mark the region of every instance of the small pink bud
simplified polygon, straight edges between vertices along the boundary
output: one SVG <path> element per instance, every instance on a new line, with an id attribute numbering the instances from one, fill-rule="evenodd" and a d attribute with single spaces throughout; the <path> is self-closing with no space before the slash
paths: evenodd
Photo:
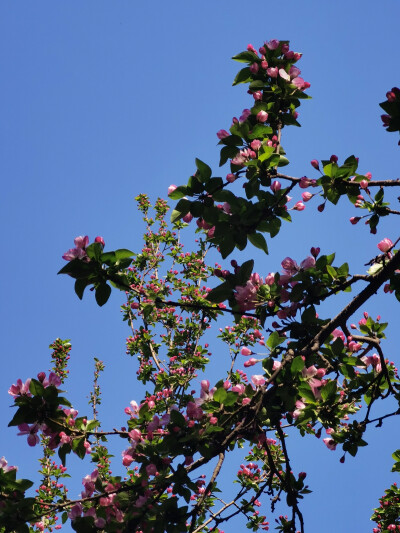
<path id="1" fill-rule="evenodd" d="M 259 68 L 259 64 L 255 62 L 255 63 L 252 64 L 249 68 L 249 69 L 252 74 L 256 74 L 258 72 Z"/>
<path id="2" fill-rule="evenodd" d="M 313 160 L 312 159 L 311 164 L 315 169 L 319 170 L 319 162 L 317 160 Z"/>
<path id="3" fill-rule="evenodd" d="M 278 181 L 276 180 L 271 184 L 270 189 L 274 192 L 276 192 L 280 190 L 281 188 L 281 183 Z"/>
<path id="4" fill-rule="evenodd" d="M 330 160 L 331 163 L 337 163 L 338 159 L 339 158 L 335 155 L 331 155 Z"/>
<path id="5" fill-rule="evenodd" d="M 356 224 L 358 223 L 361 218 L 362 217 L 351 217 L 350 220 L 351 224 L 355 225 Z"/>
<path id="6" fill-rule="evenodd" d="M 368 182 L 367 180 L 363 180 L 360 182 L 360 186 L 362 189 L 366 189 L 368 186 Z"/>
<path id="7" fill-rule="evenodd" d="M 392 242 L 389 238 L 384 238 L 383 240 L 379 242 L 377 246 L 378 248 L 381 252 L 385 253 L 393 247 L 393 243 Z"/>
<path id="8" fill-rule="evenodd" d="M 319 255 L 320 251 L 320 247 L 312 247 L 310 251 L 311 255 L 315 258 Z"/>
<path id="9" fill-rule="evenodd" d="M 294 211 L 295 210 L 301 211 L 305 209 L 306 207 L 303 202 L 299 201 L 293 206 Z M 305 194 L 304 192 L 303 194 Z"/>
<path id="10" fill-rule="evenodd" d="M 320 204 L 317 209 L 318 209 L 319 212 L 323 212 L 325 208 L 325 204 Z"/>
<path id="11" fill-rule="evenodd" d="M 262 110 L 257 114 L 257 118 L 258 122 L 262 122 L 260 123 L 267 121 L 268 117 L 268 113 Z"/>
<path id="12" fill-rule="evenodd" d="M 227 174 L 226 178 L 227 182 L 232 183 L 236 180 L 236 176 L 235 175 L 230 173 L 231 174 Z"/>
<path id="13" fill-rule="evenodd" d="M 244 346 L 241 350 L 241 354 L 245 356 L 248 356 L 253 354 L 253 353 L 249 348 L 245 347 Z"/>
<path id="14" fill-rule="evenodd" d="M 190 213 L 186 214 L 182 219 L 185 223 L 190 223 L 192 221 L 193 217 L 194 216 Z"/>
<path id="15" fill-rule="evenodd" d="M 105 242 L 103 238 L 104 237 L 98 236 L 95 238 L 95 242 L 98 243 L 100 243 L 103 247 L 105 246 Z"/>
<path id="16" fill-rule="evenodd" d="M 177 187 L 177 186 L 173 184 L 169 186 L 168 189 L 168 197 Z"/>
<path id="17" fill-rule="evenodd" d="M 303 192 L 301 196 L 302 196 L 303 201 L 306 202 L 310 200 L 313 196 L 313 194 L 309 192 L 305 191 L 307 192 Z"/>
<path id="18" fill-rule="evenodd" d="M 217 137 L 220 139 L 226 138 L 226 137 L 230 136 L 230 133 L 223 129 L 222 129 L 217 132 Z"/>

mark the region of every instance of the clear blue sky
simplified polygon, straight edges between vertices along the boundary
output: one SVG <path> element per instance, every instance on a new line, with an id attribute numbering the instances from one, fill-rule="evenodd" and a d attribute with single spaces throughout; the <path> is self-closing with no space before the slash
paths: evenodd
<path id="1" fill-rule="evenodd" d="M 341 160 L 352 153 L 360 158 L 360 169 L 378 178 L 399 178 L 397 137 L 381 128 L 379 103 L 393 85 L 399 85 L 398 55 L 400 8 L 399 0 L 367 1 L 245 3 L 237 0 L 152 2 L 148 3 L 130 1 L 36 2 L 3 0 L 0 5 L 0 61 L 1 83 L 0 170 L 3 186 L 0 212 L 3 256 L 1 282 L 1 351 L 3 364 L 0 376 L 1 455 L 20 467 L 20 477 L 33 476 L 39 465 L 33 461 L 39 449 L 28 449 L 24 437 L 17 437 L 15 428 L 5 429 L 11 416 L 8 388 L 19 377 L 24 379 L 50 367 L 47 347 L 55 337 L 70 338 L 73 345 L 67 394 L 82 414 L 90 411 L 86 406 L 93 355 L 105 361 L 102 416 L 105 428 L 124 424 L 123 408 L 133 399 L 140 399 L 135 362 L 124 355 L 124 339 L 130 333 L 120 319 L 121 294 L 113 296 L 109 304 L 99 310 L 90 292 L 80 303 L 69 278 L 55 276 L 63 263 L 61 257 L 77 235 L 103 235 L 110 250 L 125 246 L 136 251 L 140 245 L 139 219 L 133 199 L 139 192 L 165 196 L 169 183 L 182 184 L 193 171 L 194 157 L 207 161 L 217 171 L 218 152 L 215 132 L 230 125 L 232 118 L 251 102 L 242 87 L 230 87 L 239 66 L 229 58 L 252 43 L 258 48 L 266 38 L 290 39 L 294 50 L 304 52 L 300 67 L 314 97 L 300 108 L 301 130 L 292 127 L 282 141 L 292 163 L 287 173 L 314 176 L 308 161 L 337 154 Z M 305 501 L 306 532 L 369 531 L 371 510 L 387 485 L 392 482 L 390 453 L 398 446 L 397 421 L 391 420 L 370 439 L 371 445 L 343 466 L 338 463 L 340 452 L 332 453 L 315 439 L 293 440 L 288 446 L 294 451 L 296 471 L 306 470 L 313 493 Z M 286 227 L 281 239 L 271 243 L 271 256 L 259 258 L 257 269 L 262 275 L 279 269 L 280 261 L 287 255 L 303 260 L 311 246 L 321 246 L 324 252 L 338 251 L 338 262 L 349 259 L 354 272 L 364 273 L 363 264 L 377 252 L 376 243 L 383 237 L 397 238 L 395 220 L 385 224 L 373 238 L 361 227 L 347 223 L 354 210 L 344 203 L 338 211 L 331 208 L 319 216 L 314 203 L 296 217 L 299 224 Z M 379 297 L 367 310 L 392 321 L 385 349 L 389 357 L 400 362 L 394 337 L 398 330 L 398 305 L 391 299 Z M 72 473 L 79 475 L 70 496 L 77 495 L 86 467 L 73 460 Z"/>

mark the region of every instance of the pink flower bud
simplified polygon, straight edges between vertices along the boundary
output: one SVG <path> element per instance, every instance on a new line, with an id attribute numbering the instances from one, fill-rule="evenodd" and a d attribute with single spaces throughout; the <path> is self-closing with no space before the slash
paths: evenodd
<path id="1" fill-rule="evenodd" d="M 379 242 L 377 246 L 381 252 L 385 253 L 393 247 L 393 245 L 392 241 L 388 238 L 384 238 L 383 240 Z"/>
<path id="2" fill-rule="evenodd" d="M 367 180 L 363 180 L 360 182 L 360 186 L 362 189 L 366 189 L 368 186 L 368 182 Z"/>
<path id="3" fill-rule="evenodd" d="M 169 186 L 168 189 L 168 197 L 177 187 L 177 186 L 173 184 Z"/>
<path id="4" fill-rule="evenodd" d="M 331 155 L 330 160 L 331 163 L 337 163 L 338 159 L 339 158 L 335 155 Z"/>
<path id="5" fill-rule="evenodd" d="M 190 213 L 186 214 L 182 219 L 185 223 L 190 223 L 192 221 L 193 217 L 194 216 Z"/>
<path id="6" fill-rule="evenodd" d="M 294 211 L 295 210 L 301 211 L 304 210 L 306 206 L 305 206 L 303 202 L 299 201 L 293 206 Z M 307 193 L 302 193 L 305 194 Z"/>
<path id="7" fill-rule="evenodd" d="M 222 129 L 217 132 L 217 137 L 220 139 L 226 138 L 226 137 L 230 136 L 230 133 L 223 129 Z"/>
<path id="8" fill-rule="evenodd" d="M 312 247 L 310 251 L 311 255 L 315 258 L 319 255 L 320 251 L 320 248 L 318 247 Z"/>
<path id="9" fill-rule="evenodd" d="M 315 169 L 319 170 L 319 162 L 317 160 L 313 160 L 312 159 L 311 164 Z"/>
<path id="10" fill-rule="evenodd" d="M 252 74 L 256 74 L 258 72 L 259 68 L 259 64 L 255 62 L 255 63 L 252 64 L 249 68 L 249 69 Z"/>
<path id="11" fill-rule="evenodd" d="M 254 353 L 248 348 L 246 347 L 243 347 L 241 351 L 241 354 L 245 356 L 249 356 L 250 355 Z"/>
<path id="12" fill-rule="evenodd" d="M 268 62 L 266 60 L 262 60 L 261 63 L 261 67 L 263 70 L 267 70 L 268 66 Z"/>
<path id="13" fill-rule="evenodd" d="M 271 184 L 270 189 L 274 192 L 276 192 L 280 190 L 281 188 L 281 183 L 278 181 L 276 180 Z"/>
<path id="14" fill-rule="evenodd" d="M 253 93 L 252 94 L 255 101 L 258 101 L 262 99 L 262 93 L 261 91 L 257 91 Z"/>
<path id="15" fill-rule="evenodd" d="M 325 204 L 320 204 L 317 209 L 318 209 L 319 212 L 323 212 L 325 208 Z"/>
<path id="16" fill-rule="evenodd" d="M 244 365 L 245 368 L 253 366 L 258 362 L 257 359 L 253 358 L 251 358 L 245 362 Z"/>
<path id="17" fill-rule="evenodd" d="M 313 194 L 309 192 L 303 192 L 301 196 L 302 196 L 303 201 L 306 202 L 310 200 L 313 196 Z"/>
<path id="18" fill-rule="evenodd" d="M 266 121 L 267 121 L 268 117 L 268 113 L 262 110 L 257 114 L 257 120 L 262 123 Z"/>
<path id="19" fill-rule="evenodd" d="M 262 142 L 260 140 L 256 139 L 252 141 L 250 145 L 253 150 L 259 150 L 262 145 Z"/>
<path id="20" fill-rule="evenodd" d="M 236 180 L 236 176 L 235 175 L 230 173 L 231 174 L 227 174 L 226 178 L 227 182 L 232 183 Z"/>
<path id="21" fill-rule="evenodd" d="M 266 47 L 270 50 L 274 50 L 277 49 L 280 43 L 280 41 L 275 39 L 273 39 L 268 42 L 265 43 Z"/>
<path id="22" fill-rule="evenodd" d="M 267 71 L 268 76 L 270 76 L 272 78 L 277 78 L 278 76 L 278 68 L 276 67 L 269 67 L 271 68 L 267 68 L 266 73 Z"/>
<path id="23" fill-rule="evenodd" d="M 361 218 L 362 217 L 351 217 L 350 220 L 351 224 L 355 225 L 356 224 L 358 223 Z"/>

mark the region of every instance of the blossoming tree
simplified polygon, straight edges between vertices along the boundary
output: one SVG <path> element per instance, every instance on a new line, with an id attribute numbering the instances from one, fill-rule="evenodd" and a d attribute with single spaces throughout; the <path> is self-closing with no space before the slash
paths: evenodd
<path id="1" fill-rule="evenodd" d="M 75 291 L 80 299 L 89 286 L 99 305 L 106 304 L 113 286 L 124 293 L 123 317 L 131 331 L 126 352 L 138 358 L 137 378 L 147 387 L 146 395 L 125 406 L 126 426 L 119 429 L 102 429 L 97 415 L 100 398 L 99 377 L 105 366 L 96 359 L 91 416 L 79 416 L 63 392 L 71 344 L 58 338 L 51 346 L 53 366 L 48 375 L 41 371 L 36 378 L 20 378 L 8 389 L 17 409 L 11 421 L 30 446 L 42 445 L 41 480 L 35 497 L 25 493 L 34 483 L 17 477 L 16 468 L 0 460 L 0 531 L 53 531 L 69 520 L 76 531 L 163 532 L 217 532 L 236 515 L 243 515 L 250 530 L 306 531 L 300 503 L 309 491 L 305 473 L 294 471 L 286 438 L 290 430 L 305 438 L 317 437 L 330 450 L 341 449 L 341 462 L 367 444 L 365 435 L 372 424 L 382 425 L 383 420 L 400 414 L 400 408 L 375 417 L 375 402 L 391 398 L 400 406 L 400 389 L 396 366 L 385 357 L 385 323 L 363 311 L 364 304 L 380 289 L 400 300 L 400 255 L 396 249 L 400 236 L 385 237 L 371 246 L 369 271 L 353 275 L 347 263 L 336 265 L 334 253 L 323 254 L 316 246 L 300 262 L 288 256 L 264 278 L 254 271 L 254 260 L 224 262 L 230 255 L 251 245 L 268 253 L 269 240 L 279 235 L 281 226 L 315 197 L 319 199 L 318 211 L 322 212 L 327 202 L 335 205 L 342 196 L 365 214 L 349 218 L 352 225 L 364 219 L 372 235 L 376 234 L 381 217 L 400 215 L 385 198 L 385 191 L 400 186 L 400 180 L 373 180 L 370 172 L 358 173 L 358 158 L 351 156 L 341 163 L 335 155 L 320 162 L 312 159 L 313 177 L 293 177 L 280 172 L 288 162 L 282 143 L 282 130 L 288 126 L 299 126 L 297 110 L 309 87 L 297 65 L 302 55 L 291 50 L 288 41 L 270 40 L 257 51 L 252 45 L 233 58 L 244 64 L 233 84 L 247 83 L 252 104 L 228 129 L 217 132 L 221 149 L 220 166 L 230 165 L 226 178 L 214 177 L 210 167 L 196 158 L 196 169 L 186 185 L 169 187 L 169 198 L 177 202 L 167 223 L 168 204 L 159 198 L 153 207 L 144 193 L 136 198 L 146 226 L 143 249 L 137 254 L 125 248 L 106 252 L 104 238 L 76 237 L 75 246 L 63 255 L 67 263 L 59 272 L 75 278 Z M 393 484 L 386 492 L 374 514 L 375 532 L 400 530 L 400 490 Z M 70 500 L 65 484 L 67 456 L 72 453 L 91 462 L 80 499 Z M 206 369 L 213 351 L 208 342 L 212 333 L 228 346 L 229 364 L 222 374 L 212 380 Z M 244 455 L 234 475 L 237 486 L 235 497 L 226 500 L 219 478 L 233 449 L 241 449 Z M 388 131 L 400 130 L 400 91 L 395 87 L 387 93 L 382 120 Z M 110 438 L 122 439 L 121 476 L 111 475 L 107 443 Z M 349 293 L 348 303 L 334 316 L 327 316 L 325 303 L 342 293 Z M 196 218 L 198 239 L 185 251 L 180 234 Z M 394 470 L 400 471 L 400 450 L 396 450 Z M 217 265 L 208 264 L 208 257 L 219 257 Z M 292 192 L 300 198 L 289 208 Z M 221 321 L 230 321 L 224 330 L 218 327 Z"/>

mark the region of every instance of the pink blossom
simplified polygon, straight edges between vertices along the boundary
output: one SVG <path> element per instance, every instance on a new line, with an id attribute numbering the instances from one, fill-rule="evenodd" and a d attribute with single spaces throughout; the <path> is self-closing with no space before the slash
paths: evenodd
<path id="1" fill-rule="evenodd" d="M 282 67 L 280 70 L 279 68 L 279 73 L 280 77 L 286 81 L 290 81 L 290 76 Z"/>
<path id="2" fill-rule="evenodd" d="M 103 237 L 101 236 L 96 236 L 95 241 L 93 242 L 100 243 L 103 247 L 105 246 L 105 242 Z"/>
<path id="3" fill-rule="evenodd" d="M 263 122 L 267 121 L 268 117 L 268 113 L 265 111 L 262 110 L 256 115 L 258 122 L 264 123 Z"/>
<path id="4" fill-rule="evenodd" d="M 285 273 L 289 275 L 293 275 L 297 273 L 299 271 L 299 267 L 296 262 L 292 258 L 288 257 L 286 257 L 281 263 L 281 265 Z"/>
<path id="5" fill-rule="evenodd" d="M 26 423 L 22 423 L 24 424 L 18 425 L 18 429 L 21 431 L 16 435 L 27 435 L 27 441 L 29 446 L 33 447 L 37 444 L 39 443 L 39 438 L 37 434 L 40 428 L 40 424 L 33 424 L 30 426 Z"/>
<path id="6" fill-rule="evenodd" d="M 188 402 L 186 409 L 188 417 L 197 420 L 201 419 L 203 415 L 203 410 L 199 407 L 193 402 Z"/>
<path id="7" fill-rule="evenodd" d="M 74 243 L 76 248 L 84 249 L 88 246 L 89 242 L 89 237 L 87 236 L 79 236 L 74 239 Z"/>
<path id="8" fill-rule="evenodd" d="M 129 467 L 134 460 L 132 456 L 128 453 L 126 453 L 130 450 L 125 450 L 122 454 L 123 457 L 122 462 L 123 466 L 128 467 Z"/>
<path id="9" fill-rule="evenodd" d="M 255 100 L 257 101 L 262 99 L 262 92 L 260 91 L 255 91 L 252 95 L 254 99 Z"/>
<path id="10" fill-rule="evenodd" d="M 171 184 L 168 188 L 168 197 L 177 187 L 177 186 L 173 184 Z"/>
<path id="11" fill-rule="evenodd" d="M 270 286 L 272 286 L 275 282 L 275 275 L 274 273 L 270 273 L 266 276 L 265 281 L 265 283 Z"/>
<path id="12" fill-rule="evenodd" d="M 31 380 L 29 377 L 24 384 L 21 379 L 18 379 L 16 385 L 14 384 L 9 388 L 8 393 L 9 394 L 14 397 L 21 396 L 19 395 L 24 395 L 31 396 L 31 394 L 29 390 Z"/>
<path id="13" fill-rule="evenodd" d="M 259 150 L 262 145 L 262 142 L 258 139 L 256 139 L 252 141 L 250 145 L 253 150 Z"/>
<path id="14" fill-rule="evenodd" d="M 148 464 L 145 469 L 148 476 L 155 475 L 157 471 L 156 465 L 152 463 Z"/>
<path id="15" fill-rule="evenodd" d="M 243 406 L 248 405 L 251 401 L 251 399 L 247 397 L 246 397 L 242 399 L 242 404 Z"/>
<path id="16" fill-rule="evenodd" d="M 230 133 L 223 129 L 222 129 L 217 132 L 217 137 L 220 139 L 222 139 L 230 136 Z"/>
<path id="17" fill-rule="evenodd" d="M 314 257 L 309 256 L 303 260 L 300 264 L 300 268 L 304 270 L 306 270 L 310 268 L 314 268 L 316 263 Z"/>
<path id="18" fill-rule="evenodd" d="M 273 364 L 272 369 L 274 371 L 278 369 L 282 366 L 282 363 L 276 360 L 275 360 Z"/>
<path id="19" fill-rule="evenodd" d="M 300 69 L 294 66 L 291 66 L 289 72 L 290 78 L 295 78 L 299 76 L 301 72 Z"/>
<path id="20" fill-rule="evenodd" d="M 87 255 L 84 249 L 82 248 L 72 248 L 74 249 L 69 249 L 62 257 L 64 260 L 71 261 L 76 258 L 81 259 L 83 259 L 87 257 Z"/>
<path id="21" fill-rule="evenodd" d="M 265 43 L 265 44 L 269 50 L 273 50 L 277 49 L 280 43 L 280 41 L 275 39 L 270 40 L 270 41 Z"/>
<path id="22" fill-rule="evenodd" d="M 297 419 L 300 415 L 302 410 L 306 407 L 304 403 L 302 401 L 298 400 L 297 400 L 295 404 L 296 408 L 292 415 L 294 419 Z"/>
<path id="23" fill-rule="evenodd" d="M 324 438 L 323 441 L 327 447 L 331 450 L 335 450 L 336 449 L 336 445 L 333 439 L 332 439 L 328 437 L 326 438 Z"/>
<path id="24" fill-rule="evenodd" d="M 248 44 L 247 46 L 247 50 L 252 52 L 257 55 L 257 51 L 256 50 L 252 44 Z"/>
<path id="25" fill-rule="evenodd" d="M 304 79 L 300 77 L 297 77 L 292 80 L 292 84 L 296 86 L 298 90 L 304 90 L 310 87 L 310 83 L 305 81 L 304 80 Z"/>
<path id="26" fill-rule="evenodd" d="M 267 70 L 268 66 L 268 63 L 264 58 L 261 62 L 261 67 L 263 70 Z"/>
<path id="27" fill-rule="evenodd" d="M 257 387 L 262 386 L 264 385 L 266 381 L 264 377 L 261 375 L 253 375 L 251 378 L 252 383 Z"/>
<path id="28" fill-rule="evenodd" d="M 235 298 L 241 310 L 244 311 L 250 310 L 255 308 L 257 301 L 257 291 L 260 283 L 260 279 L 258 275 L 254 274 L 252 274 L 251 278 L 247 282 L 245 286 L 235 286 Z M 257 275 L 259 280 L 257 282 Z"/>
<path id="29" fill-rule="evenodd" d="M 258 361 L 258 360 L 254 358 L 251 358 L 244 363 L 244 367 L 247 368 L 255 365 Z"/>
<path id="30" fill-rule="evenodd" d="M 388 238 L 384 238 L 383 240 L 379 242 L 377 246 L 380 251 L 384 253 L 388 252 L 393 246 L 393 242 Z"/>
<path id="31" fill-rule="evenodd" d="M 243 347 L 241 351 L 241 354 L 245 356 L 248 356 L 253 354 L 253 353 L 249 348 L 245 347 Z"/>
<path id="32" fill-rule="evenodd" d="M 209 420 L 210 424 L 213 425 L 217 425 L 218 423 L 218 418 L 214 416 L 211 416 Z"/>
<path id="33" fill-rule="evenodd" d="M 235 392 L 239 393 L 239 395 L 243 394 L 245 390 L 245 386 L 242 384 L 237 384 L 233 386 L 231 390 L 233 391 L 231 392 Z"/>
<path id="34" fill-rule="evenodd" d="M 82 514 L 83 509 L 81 504 L 80 503 L 76 503 L 70 510 L 68 514 L 69 518 L 73 520 L 74 519 L 81 516 Z"/>
<path id="35" fill-rule="evenodd" d="M 277 78 L 278 76 L 278 68 L 276 67 L 269 67 L 271 68 L 267 68 L 266 73 L 272 78 Z"/>
<path id="36" fill-rule="evenodd" d="M 136 429 L 131 430 L 128 434 L 131 440 L 135 442 L 139 442 L 141 439 L 141 432 L 140 430 L 135 428 Z"/>
<path id="37" fill-rule="evenodd" d="M 210 383 L 209 380 L 202 380 L 201 383 L 201 389 L 204 391 L 208 392 L 210 387 Z"/>
<path id="38" fill-rule="evenodd" d="M 239 121 L 242 123 L 246 121 L 247 119 L 251 114 L 251 110 L 249 109 L 244 109 L 241 116 L 240 115 Z"/>
<path id="39" fill-rule="evenodd" d="M 13 470 L 17 470 L 17 467 L 15 466 L 8 466 L 8 463 L 4 456 L 0 458 L 0 469 L 1 469 L 5 472 L 7 472 Z"/>

